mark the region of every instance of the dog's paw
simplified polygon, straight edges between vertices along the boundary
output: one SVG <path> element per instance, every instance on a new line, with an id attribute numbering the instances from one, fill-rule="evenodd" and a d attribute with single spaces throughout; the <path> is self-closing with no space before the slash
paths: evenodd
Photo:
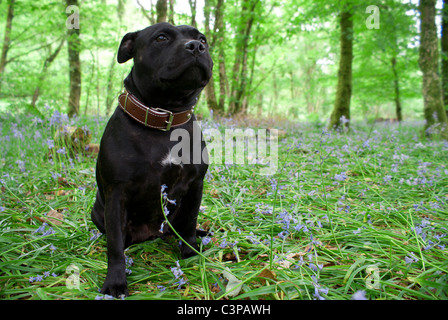
<path id="1" fill-rule="evenodd" d="M 104 294 L 110 295 L 116 298 L 120 298 L 129 296 L 129 292 L 128 290 L 126 281 L 118 281 L 114 280 L 106 279 L 101 290 L 101 293 Z"/>
<path id="2" fill-rule="evenodd" d="M 212 235 L 213 233 L 211 232 L 199 229 L 196 229 L 196 236 L 199 237 L 203 237 Z"/>
<path id="3" fill-rule="evenodd" d="M 194 250 L 189 246 L 183 243 L 181 243 L 180 248 L 181 254 L 181 258 L 184 259 L 191 257 L 195 255 L 196 255 L 199 250 L 199 249 L 195 242 L 191 244 L 195 250 Z"/>

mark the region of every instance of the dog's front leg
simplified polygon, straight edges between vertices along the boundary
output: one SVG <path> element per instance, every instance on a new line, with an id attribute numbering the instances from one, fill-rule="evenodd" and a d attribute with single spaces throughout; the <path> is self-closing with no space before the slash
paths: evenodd
<path id="1" fill-rule="evenodd" d="M 124 204 L 124 197 L 121 188 L 115 188 L 108 196 L 106 199 L 105 208 L 105 221 L 107 245 L 108 269 L 106 279 L 102 288 L 101 292 L 118 298 L 123 295 L 127 296 L 129 295 L 127 285 L 125 269 L 125 257 L 124 253 L 126 233 L 126 210 Z"/>
<path id="2" fill-rule="evenodd" d="M 181 257 L 184 259 L 194 255 L 197 253 L 189 246 L 192 246 L 195 250 L 199 250 L 196 242 L 197 238 L 196 228 L 197 222 L 197 217 L 202 198 L 203 182 L 202 180 L 198 180 L 193 186 L 191 186 L 189 191 L 183 198 L 181 204 L 179 216 L 177 217 L 173 226 L 179 234 L 189 245 L 182 243 L 181 246 Z"/>

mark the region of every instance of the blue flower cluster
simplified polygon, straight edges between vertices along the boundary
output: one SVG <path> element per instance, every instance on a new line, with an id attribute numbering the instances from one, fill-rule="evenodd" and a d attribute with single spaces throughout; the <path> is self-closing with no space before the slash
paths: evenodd
<path id="1" fill-rule="evenodd" d="M 176 205 L 176 201 L 175 199 L 173 200 L 169 199 L 167 193 L 164 191 L 168 188 L 164 183 L 161 187 L 161 191 L 163 207 L 163 213 L 165 217 L 169 217 L 168 216 L 170 213 L 169 209 L 167 208 L 168 204 L 174 205 L 175 206 Z M 165 220 L 164 220 L 161 225 L 159 231 L 160 233 L 164 233 L 166 228 L 165 227 L 167 223 Z"/>
<path id="2" fill-rule="evenodd" d="M 171 268 L 171 273 L 172 271 L 173 275 L 177 281 L 174 283 L 178 285 L 178 291 L 181 287 L 181 286 L 188 283 L 183 276 L 184 272 L 182 271 L 180 266 L 179 261 L 176 261 L 176 266 Z"/>
<path id="3" fill-rule="evenodd" d="M 56 277 L 59 276 L 55 273 L 54 272 L 50 274 L 50 273 L 51 272 L 47 271 L 42 274 L 44 275 L 38 275 L 34 277 L 29 277 L 29 281 L 30 283 L 39 282 L 41 281 L 45 278 L 49 277 L 51 275 L 52 277 Z"/>
<path id="4" fill-rule="evenodd" d="M 33 230 L 33 234 L 41 234 L 41 236 L 47 236 L 56 233 L 51 226 L 50 228 L 48 225 L 45 221 L 39 228 L 34 231 Z M 47 229 L 47 227 L 49 228 Z"/>
<path id="5" fill-rule="evenodd" d="M 430 221 L 426 219 L 422 219 L 420 223 L 410 229 L 425 242 L 424 250 L 428 250 L 436 247 L 442 250 L 446 249 L 445 248 L 445 244 L 441 240 L 446 237 L 447 234 L 445 233 L 436 232 L 436 227 Z M 418 208 L 419 206 L 415 204 L 414 208 Z M 442 230 L 446 230 L 447 228 L 441 227 Z M 411 262 L 413 261 L 408 260 Z"/>

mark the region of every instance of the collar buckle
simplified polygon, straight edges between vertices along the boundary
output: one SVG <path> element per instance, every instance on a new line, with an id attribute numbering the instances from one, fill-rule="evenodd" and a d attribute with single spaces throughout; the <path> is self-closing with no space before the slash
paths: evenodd
<path id="1" fill-rule="evenodd" d="M 161 128 L 158 130 L 165 131 L 169 131 L 171 128 L 174 116 L 172 111 L 171 113 L 171 111 L 160 108 L 154 108 L 152 109 L 161 112 L 167 113 L 169 115 L 169 119 L 166 121 L 164 122 L 167 124 L 165 128 Z"/>

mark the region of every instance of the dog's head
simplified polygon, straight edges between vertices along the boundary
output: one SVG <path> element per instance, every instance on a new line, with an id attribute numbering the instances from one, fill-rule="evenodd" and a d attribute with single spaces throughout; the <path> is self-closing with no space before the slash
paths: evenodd
<path id="1" fill-rule="evenodd" d="M 148 87 L 139 89 L 144 91 L 150 87 L 153 91 L 156 87 L 162 90 L 172 89 L 179 90 L 196 90 L 204 87 L 208 82 L 212 74 L 213 63 L 209 53 L 208 43 L 205 36 L 196 29 L 190 26 L 174 26 L 168 23 L 159 23 L 139 31 L 125 34 L 121 42 L 117 56 L 117 61 L 122 64 L 132 58 L 134 59 L 133 76 L 139 85 Z"/>

